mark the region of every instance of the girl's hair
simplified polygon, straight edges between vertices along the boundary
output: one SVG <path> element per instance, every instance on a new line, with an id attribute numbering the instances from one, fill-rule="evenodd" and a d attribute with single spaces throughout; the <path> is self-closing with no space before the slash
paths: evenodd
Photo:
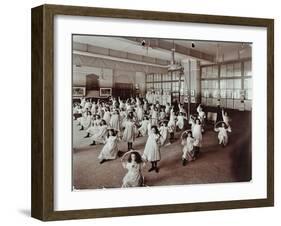
<path id="1" fill-rule="evenodd" d="M 133 119 L 134 117 L 134 113 L 132 111 L 128 113 L 128 117 L 129 119 Z"/>
<path id="2" fill-rule="evenodd" d="M 106 121 L 105 120 L 101 120 L 101 125 L 107 125 Z"/>
<path id="3" fill-rule="evenodd" d="M 199 123 L 200 125 L 201 123 L 201 122 L 199 118 L 195 118 L 195 124 L 198 119 Z"/>
<path id="4" fill-rule="evenodd" d="M 155 133 L 158 134 L 160 134 L 159 129 L 158 131 L 157 125 L 156 127 L 155 125 L 150 128 L 153 129 L 154 128 L 155 129 Z"/>
<path id="5" fill-rule="evenodd" d="M 150 118 L 148 116 L 144 116 L 143 119 L 144 120 L 148 120 Z"/>
<path id="6" fill-rule="evenodd" d="M 107 138 L 108 137 L 110 136 L 109 131 L 110 132 L 112 132 L 112 133 L 111 137 L 112 136 L 116 136 L 116 131 L 113 129 L 109 129 L 108 132 Z"/>
<path id="7" fill-rule="evenodd" d="M 131 158 L 132 154 L 135 154 L 135 159 L 136 163 L 140 164 L 141 163 L 143 162 L 142 159 L 141 155 L 137 152 L 133 151 L 135 152 L 131 152 L 128 158 L 128 160 L 129 164 L 132 160 L 132 156 Z"/>
<path id="8" fill-rule="evenodd" d="M 128 121 L 129 120 L 132 120 L 133 118 L 132 114 L 129 113 L 127 116 Z"/>
<path id="9" fill-rule="evenodd" d="M 168 124 L 168 121 L 164 121 L 162 124 L 165 126 L 169 125 Z"/>
<path id="10" fill-rule="evenodd" d="M 194 138 L 192 134 L 192 131 L 186 131 L 188 132 L 184 132 L 182 135 L 182 139 L 185 139 L 183 140 L 187 139 L 188 135 L 190 134 L 192 138 Z"/>
<path id="11" fill-rule="evenodd" d="M 99 119 L 102 117 L 98 114 L 96 114 L 96 117 Z"/>
<path id="12" fill-rule="evenodd" d="M 119 110 L 117 109 L 115 109 L 115 111 L 119 116 Z"/>

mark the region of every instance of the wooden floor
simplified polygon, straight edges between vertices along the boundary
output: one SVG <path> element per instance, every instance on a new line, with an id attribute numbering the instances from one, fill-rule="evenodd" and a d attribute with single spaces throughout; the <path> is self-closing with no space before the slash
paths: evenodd
<path id="1" fill-rule="evenodd" d="M 251 116 L 249 112 L 238 112 L 232 112 L 232 128 L 233 132 L 230 134 L 229 145 L 225 147 L 218 146 L 217 133 L 213 132 L 211 124 L 203 136 L 203 146 L 201 149 L 201 154 L 199 158 L 185 166 L 181 164 L 182 147 L 180 144 L 180 139 L 176 140 L 172 145 L 161 148 L 161 160 L 159 164 L 160 169 L 159 173 L 154 172 L 147 172 L 150 167 L 149 162 L 143 171 L 146 186 L 178 185 L 191 184 L 217 183 L 232 182 L 247 181 L 251 180 L 251 131 L 250 120 Z M 91 140 L 88 138 L 82 138 L 86 135 L 86 131 L 79 131 L 76 120 L 73 123 L 73 185 L 75 189 L 119 188 L 122 184 L 122 179 L 126 173 L 121 164 L 120 158 L 100 164 L 97 158 L 103 146 L 102 145 L 90 146 Z M 147 137 L 138 138 L 132 147 L 142 153 Z M 127 143 L 121 142 L 118 144 L 119 150 L 127 151 Z M 180 137 L 180 133 L 177 133 L 176 138 Z"/>

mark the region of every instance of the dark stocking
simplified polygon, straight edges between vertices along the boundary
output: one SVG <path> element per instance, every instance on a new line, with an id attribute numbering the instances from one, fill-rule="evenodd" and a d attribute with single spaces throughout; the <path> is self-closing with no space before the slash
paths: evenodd
<path id="1" fill-rule="evenodd" d="M 151 163 L 151 167 L 148 171 L 150 172 L 154 170 L 155 168 L 155 162 L 152 161 Z"/>
<path id="2" fill-rule="evenodd" d="M 154 168 L 157 173 L 159 172 L 159 168 L 157 166 L 157 161 L 155 161 L 154 164 Z"/>

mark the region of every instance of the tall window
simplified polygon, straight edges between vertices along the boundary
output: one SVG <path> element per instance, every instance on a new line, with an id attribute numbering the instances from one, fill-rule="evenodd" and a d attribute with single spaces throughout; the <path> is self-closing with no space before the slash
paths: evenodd
<path id="1" fill-rule="evenodd" d="M 246 99 L 251 100 L 252 98 L 252 77 L 251 79 L 252 75 L 252 66 L 251 61 L 246 61 L 244 64 L 244 83 L 245 97 Z"/>
<path id="2" fill-rule="evenodd" d="M 184 77 L 180 75 L 179 71 L 176 71 L 172 72 L 168 72 L 167 74 L 151 73 L 146 75 L 146 87 L 147 91 L 152 90 L 156 91 L 171 92 L 177 92 L 183 95 L 184 91 Z"/>
<path id="3" fill-rule="evenodd" d="M 246 101 L 250 101 L 252 98 L 252 76 L 251 59 L 246 61 L 237 62 L 229 63 L 225 63 L 217 65 L 207 66 L 201 66 L 201 91 L 202 101 L 208 104 L 211 103 L 215 103 L 215 101 L 210 101 L 211 98 L 215 98 L 219 97 L 224 100 L 225 99 L 226 106 L 231 106 L 230 101 L 232 99 L 232 107 L 235 108 L 235 103 L 240 102 L 242 95 L 244 96 Z"/>

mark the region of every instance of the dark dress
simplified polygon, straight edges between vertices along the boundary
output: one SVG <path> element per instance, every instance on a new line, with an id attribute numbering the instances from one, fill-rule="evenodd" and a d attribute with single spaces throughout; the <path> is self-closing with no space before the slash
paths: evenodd
<path id="1" fill-rule="evenodd" d="M 177 101 L 174 101 L 172 105 L 173 109 L 175 114 L 178 114 L 179 110 L 178 103 Z"/>
<path id="2" fill-rule="evenodd" d="M 216 122 L 223 121 L 222 110 L 219 104 L 217 107 L 217 112 L 216 110 L 217 114 L 217 117 Z"/>

